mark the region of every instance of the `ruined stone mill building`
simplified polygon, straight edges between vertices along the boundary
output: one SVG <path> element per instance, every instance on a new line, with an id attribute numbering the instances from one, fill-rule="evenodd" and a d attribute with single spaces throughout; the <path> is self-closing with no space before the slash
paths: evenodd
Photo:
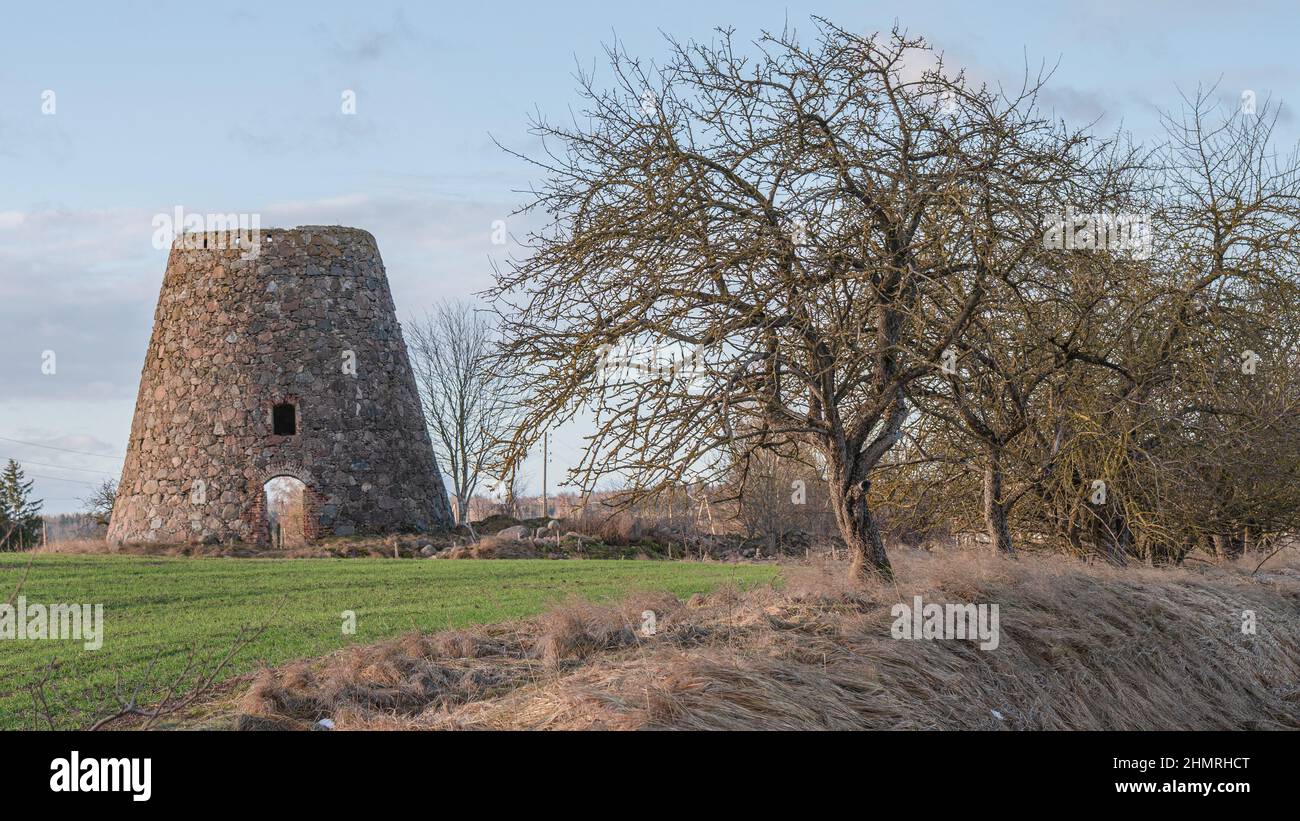
<path id="1" fill-rule="evenodd" d="M 142 375 L 124 468 L 107 538 L 113 542 L 265 542 L 269 534 L 264 487 L 272 478 L 288 476 L 303 482 L 304 536 L 417 531 L 452 525 L 449 504 L 424 421 L 414 379 L 377 244 L 368 232 L 350 228 L 309 226 L 290 230 L 262 229 L 255 245 L 232 234 L 188 234 L 176 239 L 170 253 Z"/>

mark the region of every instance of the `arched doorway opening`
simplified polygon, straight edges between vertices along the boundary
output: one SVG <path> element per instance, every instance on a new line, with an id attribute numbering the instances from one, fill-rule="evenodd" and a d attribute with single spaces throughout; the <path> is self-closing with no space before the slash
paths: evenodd
<path id="1" fill-rule="evenodd" d="M 306 485 L 296 477 L 280 475 L 270 479 L 264 485 L 266 515 L 270 531 L 270 544 L 273 549 L 286 549 L 303 546 L 307 543 Z"/>

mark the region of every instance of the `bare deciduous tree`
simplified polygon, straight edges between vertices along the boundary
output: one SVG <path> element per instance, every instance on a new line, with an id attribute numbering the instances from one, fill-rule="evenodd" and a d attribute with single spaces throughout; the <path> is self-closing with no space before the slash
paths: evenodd
<path id="1" fill-rule="evenodd" d="M 1071 355 L 1086 367 L 1063 395 L 1069 414 L 1068 437 L 1056 470 L 1042 493 L 1040 510 L 1081 554 L 1087 544 L 1116 565 L 1136 556 L 1147 561 L 1179 560 L 1196 545 L 1209 546 L 1225 558 L 1252 533 L 1296 527 L 1296 506 L 1289 490 L 1298 465 L 1291 420 L 1300 397 L 1289 369 L 1300 357 L 1292 324 L 1300 305 L 1295 279 L 1300 257 L 1300 163 L 1295 155 L 1279 155 L 1270 143 L 1276 112 L 1214 112 L 1211 91 L 1186 100 L 1182 116 L 1166 118 L 1170 142 L 1158 156 L 1151 202 L 1153 254 L 1126 272 L 1110 259 L 1103 307 L 1093 313 L 1104 320 L 1083 336 Z"/>
<path id="2" fill-rule="evenodd" d="M 79 500 L 83 503 L 83 510 L 92 517 L 95 524 L 106 528 L 110 522 L 117 493 L 117 479 L 105 479 L 86 497 Z"/>
<path id="3" fill-rule="evenodd" d="M 818 20 L 818 43 L 807 49 L 790 32 L 763 36 L 747 56 L 726 30 L 714 44 L 673 43 L 669 63 L 652 72 L 614 48 L 609 53 L 616 87 L 606 92 L 581 79 L 586 108 L 572 124 L 534 123 L 547 154 L 535 159 L 548 180 L 529 207 L 549 213 L 553 222 L 529 240 L 531 256 L 499 272 L 493 295 L 503 322 L 505 360 L 535 400 L 514 435 L 508 459 L 518 461 L 547 426 L 585 411 L 597 419 L 575 479 L 585 487 L 610 472 L 628 477 L 638 493 L 655 493 L 718 466 L 717 453 L 800 442 L 819 451 L 826 465 L 828 497 L 857 578 L 893 575 L 868 499 L 873 473 L 901 437 L 911 412 L 907 386 L 937 369 L 942 353 L 961 337 L 983 299 L 988 281 L 1027 265 L 1041 242 L 1041 215 L 1055 208 L 1060 190 L 1087 163 L 1085 139 L 1035 114 L 1036 82 L 1011 97 L 967 86 L 924 41 L 899 32 L 866 38 Z M 679 345 L 695 354 L 694 379 L 621 377 L 601 368 L 612 349 L 655 345 Z"/>
<path id="4" fill-rule="evenodd" d="M 457 524 L 465 524 L 470 500 L 494 458 L 494 446 L 511 428 L 518 391 L 489 366 L 494 344 L 492 324 L 488 316 L 464 301 L 443 302 L 422 318 L 410 321 L 406 327 L 412 364 L 437 458 L 451 479 Z"/>

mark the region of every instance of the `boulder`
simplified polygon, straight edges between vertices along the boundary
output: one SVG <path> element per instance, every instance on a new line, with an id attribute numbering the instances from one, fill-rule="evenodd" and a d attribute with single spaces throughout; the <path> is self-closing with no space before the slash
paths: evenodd
<path id="1" fill-rule="evenodd" d="M 523 525 L 517 525 L 500 530 L 497 536 L 502 539 L 513 540 L 519 541 L 527 539 L 529 535 L 529 529 Z"/>

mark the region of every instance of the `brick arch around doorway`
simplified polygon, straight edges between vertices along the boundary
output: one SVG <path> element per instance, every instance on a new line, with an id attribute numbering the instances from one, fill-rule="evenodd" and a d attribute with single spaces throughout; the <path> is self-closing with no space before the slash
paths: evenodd
<path id="1" fill-rule="evenodd" d="M 320 520 L 322 497 L 319 484 L 311 472 L 298 465 L 290 463 L 274 463 L 257 473 L 250 482 L 249 490 L 253 503 L 248 512 L 249 535 L 256 544 L 268 544 L 270 540 L 270 528 L 267 510 L 265 485 L 273 479 L 281 477 L 292 477 L 303 484 L 303 537 L 309 542 L 319 539 L 326 531 Z"/>

